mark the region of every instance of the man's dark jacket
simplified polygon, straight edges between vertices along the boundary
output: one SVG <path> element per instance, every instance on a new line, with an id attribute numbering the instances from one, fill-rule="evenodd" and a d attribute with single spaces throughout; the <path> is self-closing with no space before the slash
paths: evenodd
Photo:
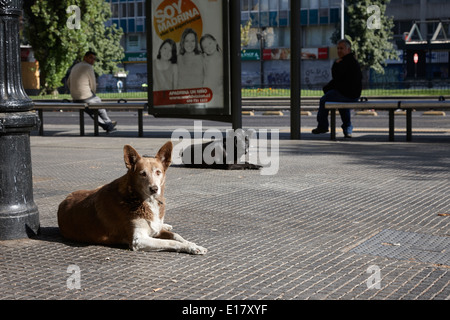
<path id="1" fill-rule="evenodd" d="M 361 94 L 362 88 L 362 74 L 360 66 L 358 62 L 352 53 L 351 53 L 344 56 L 340 62 L 335 61 L 332 67 L 332 80 L 328 84 L 324 86 L 323 90 L 325 93 L 333 89 L 338 91 L 344 96 L 348 98 L 359 98 Z"/>

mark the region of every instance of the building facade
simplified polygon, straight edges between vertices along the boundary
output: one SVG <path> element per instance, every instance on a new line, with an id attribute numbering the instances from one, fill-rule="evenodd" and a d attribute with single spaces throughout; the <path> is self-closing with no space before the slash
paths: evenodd
<path id="1" fill-rule="evenodd" d="M 340 0 L 301 0 L 301 18 L 302 32 L 301 37 L 302 53 L 294 53 L 290 51 L 290 0 L 241 0 L 241 25 L 251 24 L 251 27 L 242 48 L 242 82 L 244 86 L 259 86 L 268 87 L 289 86 L 290 80 L 290 54 L 301 54 L 302 60 L 302 84 L 311 87 L 329 81 L 331 64 L 336 56 L 330 37 L 337 27 L 340 20 Z"/>
<path id="2" fill-rule="evenodd" d="M 294 53 L 290 51 L 290 0 L 240 0 L 241 10 L 241 24 L 251 26 L 243 38 L 242 51 L 242 86 L 264 87 L 289 86 L 290 80 L 290 55 L 301 54 L 302 60 L 302 85 L 307 88 L 314 88 L 330 80 L 330 67 L 337 56 L 334 45 L 330 39 L 334 31 L 339 28 L 341 7 L 341 0 L 301 0 L 302 53 Z M 386 15 L 394 17 L 394 40 L 398 45 L 400 60 L 389 62 L 384 75 L 370 74 L 370 82 L 401 82 L 409 76 L 406 55 L 407 49 L 403 47 L 405 34 L 410 31 L 415 21 L 427 21 L 420 24 L 420 31 L 430 40 L 440 21 L 444 21 L 443 28 L 445 33 L 450 35 L 450 0 L 391 0 L 387 7 Z M 125 34 L 122 43 L 126 53 L 123 65 L 128 74 L 125 84 L 127 88 L 138 88 L 147 82 L 147 69 L 145 0 L 105 0 L 111 4 L 112 16 L 109 22 L 122 28 Z M 420 76 L 426 78 L 449 79 L 449 50 L 424 49 L 422 53 L 426 63 L 425 71 Z M 107 77 L 100 83 L 101 87 L 114 87 L 112 78 Z"/>
<path id="3" fill-rule="evenodd" d="M 122 29 L 124 33 L 121 43 L 125 51 L 125 57 L 123 60 L 123 67 L 128 74 L 126 78 L 120 79 L 121 83 L 126 90 L 135 91 L 145 90 L 145 86 L 147 83 L 147 53 L 146 44 L 147 46 L 145 0 L 106 0 L 111 6 L 112 17 L 108 22 L 109 25 L 114 24 Z M 115 78 L 110 75 L 106 75 L 99 78 L 99 88 L 108 91 L 117 90 L 117 83 L 119 79 Z"/>
<path id="4" fill-rule="evenodd" d="M 401 58 L 400 62 L 392 62 L 384 69 L 386 70 L 384 78 L 400 81 L 413 81 L 417 78 L 431 80 L 437 83 L 444 81 L 449 82 L 450 57 L 449 53 L 450 49 L 450 42 L 448 36 L 450 33 L 450 1 L 440 0 L 391 0 L 390 4 L 387 6 L 386 15 L 394 17 L 394 40 L 399 50 Z M 406 42 L 405 41 L 415 24 L 418 28 L 412 32 L 410 41 Z M 372 74 L 372 81 L 376 82 L 380 75 Z M 415 44 L 420 38 L 427 43 Z M 417 55 L 418 59 L 417 66 L 414 62 L 414 55 Z M 431 40 L 436 33 L 436 44 Z"/>

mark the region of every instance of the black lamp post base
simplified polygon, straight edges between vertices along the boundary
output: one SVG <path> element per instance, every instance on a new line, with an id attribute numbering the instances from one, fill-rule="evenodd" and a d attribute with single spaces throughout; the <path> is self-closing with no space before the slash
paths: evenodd
<path id="1" fill-rule="evenodd" d="M 4 215 L 0 214 L 0 240 L 14 240 L 19 239 L 30 238 L 35 236 L 39 234 L 40 229 L 39 214 L 37 207 L 29 208 L 28 212 L 9 213 L 8 215 Z"/>
<path id="2" fill-rule="evenodd" d="M 29 133 L 39 124 L 39 119 L 35 112 L 21 112 L 19 113 L 0 113 L 0 240 L 10 240 L 29 237 L 35 235 L 39 232 L 39 216 L 38 209 L 34 202 L 33 197 L 31 158 Z"/>

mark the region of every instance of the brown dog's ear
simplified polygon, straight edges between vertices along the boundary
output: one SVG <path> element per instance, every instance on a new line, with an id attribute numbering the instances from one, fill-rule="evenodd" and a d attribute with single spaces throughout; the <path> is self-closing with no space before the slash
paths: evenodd
<path id="1" fill-rule="evenodd" d="M 137 151 L 132 147 L 129 145 L 125 145 L 124 148 L 124 161 L 126 165 L 127 168 L 130 169 L 134 167 L 135 165 L 141 158 Z"/>
<path id="2" fill-rule="evenodd" d="M 155 158 L 158 159 L 163 163 L 164 169 L 165 171 L 169 167 L 172 161 L 172 155 L 173 145 L 171 141 L 169 141 L 163 145 L 158 152 Z"/>

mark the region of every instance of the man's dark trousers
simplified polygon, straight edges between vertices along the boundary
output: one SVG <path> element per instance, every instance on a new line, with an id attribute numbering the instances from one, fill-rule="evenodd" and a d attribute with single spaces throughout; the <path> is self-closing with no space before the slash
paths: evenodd
<path id="1" fill-rule="evenodd" d="M 325 102 L 357 102 L 359 98 L 349 98 L 342 95 L 339 91 L 333 89 L 328 91 L 322 96 L 320 100 L 319 109 L 317 115 L 318 127 L 319 129 L 328 130 L 329 125 L 328 118 L 329 110 L 325 108 Z M 343 124 L 341 126 L 345 134 L 352 134 L 353 127 L 351 123 L 351 116 L 350 109 L 339 109 L 340 116 Z"/>

